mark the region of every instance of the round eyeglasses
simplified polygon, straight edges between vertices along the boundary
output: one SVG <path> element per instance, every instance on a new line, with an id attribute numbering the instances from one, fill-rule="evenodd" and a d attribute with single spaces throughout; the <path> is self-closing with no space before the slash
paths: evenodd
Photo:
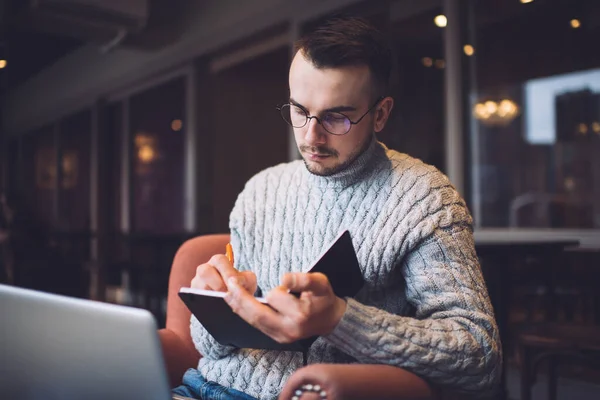
<path id="1" fill-rule="evenodd" d="M 349 117 L 342 113 L 329 111 L 324 113 L 319 117 L 309 115 L 305 109 L 295 104 L 288 103 L 276 108 L 279 110 L 284 121 L 294 128 L 301 128 L 307 125 L 308 121 L 313 118 L 329 133 L 335 135 L 344 135 L 349 132 L 352 126 L 360 123 L 363 118 L 377 106 L 384 97 L 380 97 L 358 120 L 352 121 Z"/>

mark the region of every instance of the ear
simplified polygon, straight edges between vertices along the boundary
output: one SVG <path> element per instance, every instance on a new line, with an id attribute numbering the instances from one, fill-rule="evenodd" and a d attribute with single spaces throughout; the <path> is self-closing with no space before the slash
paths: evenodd
<path id="1" fill-rule="evenodd" d="M 380 103 L 376 109 L 375 113 L 374 126 L 374 131 L 377 133 L 383 130 L 386 124 L 389 117 L 394 104 L 393 98 L 388 96 L 381 100 Z"/>

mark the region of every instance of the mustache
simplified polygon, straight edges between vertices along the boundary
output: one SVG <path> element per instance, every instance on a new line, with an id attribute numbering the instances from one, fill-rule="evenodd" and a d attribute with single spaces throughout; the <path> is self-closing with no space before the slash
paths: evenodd
<path id="1" fill-rule="evenodd" d="M 339 153 L 335 150 L 324 146 L 315 146 L 301 145 L 299 148 L 301 152 L 307 152 L 313 154 L 324 156 L 337 156 L 338 154 Z"/>

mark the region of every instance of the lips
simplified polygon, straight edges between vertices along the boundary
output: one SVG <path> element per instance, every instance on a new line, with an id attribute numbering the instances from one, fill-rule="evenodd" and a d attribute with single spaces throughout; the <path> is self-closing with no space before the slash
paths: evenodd
<path id="1" fill-rule="evenodd" d="M 329 154 L 315 153 L 305 153 L 309 159 L 314 160 L 321 160 L 331 156 Z"/>

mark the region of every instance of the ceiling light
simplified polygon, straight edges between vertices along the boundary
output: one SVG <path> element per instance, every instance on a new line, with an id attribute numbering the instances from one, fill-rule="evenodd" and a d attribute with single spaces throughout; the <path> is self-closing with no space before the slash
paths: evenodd
<path id="1" fill-rule="evenodd" d="M 570 22 L 571 27 L 575 29 L 579 28 L 581 27 L 581 23 L 580 20 L 576 19 L 572 19 Z"/>
<path id="2" fill-rule="evenodd" d="M 447 26 L 447 17 L 444 15 L 437 15 L 434 19 L 434 21 L 435 25 L 441 28 L 443 28 Z"/>
<path id="3" fill-rule="evenodd" d="M 483 123 L 483 124 L 493 126 L 503 126 L 508 124 L 514 120 L 520 113 L 519 106 L 513 101 L 509 99 L 503 99 L 498 101 L 489 100 L 484 102 L 478 102 L 473 109 L 473 114 L 475 118 Z"/>
<path id="4" fill-rule="evenodd" d="M 182 120 L 180 119 L 176 119 L 171 122 L 171 129 L 176 132 L 180 131 L 182 128 Z"/>
<path id="5" fill-rule="evenodd" d="M 445 67 L 445 60 L 441 59 L 439 59 L 435 61 L 435 66 L 439 69 L 444 69 Z"/>
<path id="6" fill-rule="evenodd" d="M 141 162 L 145 164 L 151 163 L 156 157 L 156 153 L 153 147 L 149 145 L 144 145 L 139 148 L 138 153 L 138 157 Z"/>
<path id="7" fill-rule="evenodd" d="M 592 125 L 592 129 L 594 132 L 595 133 L 600 134 L 600 122 L 593 122 Z"/>
<path id="8" fill-rule="evenodd" d="M 475 50 L 473 46 L 469 44 L 468 44 L 463 47 L 464 52 L 467 56 L 471 56 L 474 54 Z"/>
<path id="9" fill-rule="evenodd" d="M 7 63 L 7 61 L 3 59 L 0 59 L 0 69 L 2 69 L 6 67 Z"/>
<path id="10" fill-rule="evenodd" d="M 575 179 L 572 177 L 566 177 L 564 181 L 564 185 L 565 189 L 570 192 L 574 190 L 575 188 Z"/>
<path id="11" fill-rule="evenodd" d="M 486 101 L 484 104 L 484 105 L 486 109 L 487 113 L 491 114 L 495 114 L 496 113 L 498 109 L 498 105 L 496 102 L 492 101 Z"/>
<path id="12" fill-rule="evenodd" d="M 514 114 L 515 116 L 518 111 L 518 106 L 512 100 L 506 99 L 502 99 L 504 100 L 501 100 L 497 107 L 497 113 L 500 117 L 504 118 L 508 116 L 513 116 Z"/>
<path id="13" fill-rule="evenodd" d="M 579 123 L 577 127 L 577 133 L 581 134 L 582 135 L 586 135 L 588 132 L 588 128 L 587 124 L 583 123 Z"/>
<path id="14" fill-rule="evenodd" d="M 521 0 L 519 1 L 523 4 L 525 4 L 533 2 L 533 0 Z"/>
<path id="15" fill-rule="evenodd" d="M 424 57 L 422 60 L 423 65 L 426 67 L 431 67 L 433 65 L 433 61 L 431 57 Z"/>

